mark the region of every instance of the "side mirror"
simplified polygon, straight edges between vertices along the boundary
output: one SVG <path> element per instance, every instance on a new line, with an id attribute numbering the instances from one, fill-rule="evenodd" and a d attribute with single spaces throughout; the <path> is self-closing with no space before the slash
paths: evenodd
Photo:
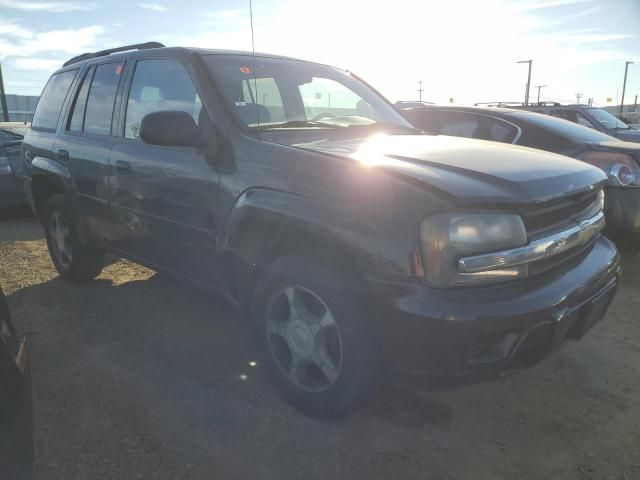
<path id="1" fill-rule="evenodd" d="M 166 146 L 173 146 L 194 147 L 199 148 L 205 146 L 206 142 L 203 135 L 190 114 L 182 111 L 158 111 L 145 115 L 142 119 L 139 130 L 139 135 L 143 142 L 148 144 Z"/>

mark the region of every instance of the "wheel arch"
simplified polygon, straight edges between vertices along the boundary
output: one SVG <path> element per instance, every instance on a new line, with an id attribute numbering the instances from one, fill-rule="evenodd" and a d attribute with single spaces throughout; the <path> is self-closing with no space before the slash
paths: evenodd
<path id="1" fill-rule="evenodd" d="M 286 192 L 266 189 L 251 189 L 241 195 L 228 218 L 221 236 L 221 250 L 230 263 L 226 270 L 233 278 L 232 295 L 245 305 L 263 267 L 274 259 L 284 255 L 298 255 L 311 256 L 342 269 L 349 269 L 358 273 L 364 273 L 372 262 L 374 246 L 378 233 L 372 225 L 338 208 L 304 197 Z"/>

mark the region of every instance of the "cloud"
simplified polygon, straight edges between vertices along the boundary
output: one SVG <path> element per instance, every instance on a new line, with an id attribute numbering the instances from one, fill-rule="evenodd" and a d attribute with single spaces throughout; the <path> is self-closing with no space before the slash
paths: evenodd
<path id="1" fill-rule="evenodd" d="M 92 11 L 97 8 L 97 4 L 92 2 L 78 2 L 74 1 L 68 2 L 37 2 L 21 0 L 0 0 L 0 6 L 7 8 L 28 11 L 46 11 L 56 13 L 62 13 L 74 11 Z"/>
<path id="2" fill-rule="evenodd" d="M 19 58 L 15 60 L 15 65 L 18 69 L 27 70 L 37 70 L 48 71 L 50 72 L 55 70 L 61 66 L 63 62 L 54 59 L 44 58 L 33 58 Z"/>
<path id="3" fill-rule="evenodd" d="M 559 7 L 579 4 L 592 2 L 592 0 L 532 0 L 530 1 L 525 1 L 514 5 L 511 11 L 526 11 L 543 9 L 555 7 Z"/>
<path id="4" fill-rule="evenodd" d="M 0 24 L 0 35 L 4 35 L 13 37 L 21 39 L 28 39 L 33 37 L 33 33 L 30 31 L 17 25 L 10 23 L 5 24 Z"/>
<path id="5" fill-rule="evenodd" d="M 17 42 L 14 38 L 11 41 L 0 38 L 0 55 L 5 56 L 28 57 L 46 52 L 61 52 L 69 55 L 73 55 L 89 51 L 96 50 L 95 46 L 99 37 L 105 32 L 104 28 L 98 25 L 94 25 L 76 29 L 60 30 L 55 30 L 35 33 L 30 36 L 26 36 L 26 30 L 22 31 L 23 38 Z"/>
<path id="6" fill-rule="evenodd" d="M 168 9 L 168 7 L 155 3 L 141 3 L 137 5 L 141 8 L 154 11 L 157 12 L 166 12 Z"/>

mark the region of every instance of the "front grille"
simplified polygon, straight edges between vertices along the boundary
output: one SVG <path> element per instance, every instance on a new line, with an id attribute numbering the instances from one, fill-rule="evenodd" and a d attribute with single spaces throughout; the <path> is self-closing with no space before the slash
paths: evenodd
<path id="1" fill-rule="evenodd" d="M 572 227 L 581 221 L 592 217 L 598 213 L 601 209 L 598 191 L 589 191 L 571 195 L 539 204 L 531 211 L 522 214 L 523 221 L 530 241 L 545 237 Z M 592 241 L 563 253 L 540 261 L 534 262 L 529 266 L 529 274 L 533 275 L 548 271 L 559 265 L 573 262 L 580 258 L 595 243 L 595 237 Z"/>
<path id="2" fill-rule="evenodd" d="M 576 224 L 597 214 L 601 207 L 599 203 L 598 195 L 598 191 L 589 191 L 571 195 L 539 204 L 533 210 L 523 213 L 522 216 L 529 240 L 535 240 L 563 230 Z"/>

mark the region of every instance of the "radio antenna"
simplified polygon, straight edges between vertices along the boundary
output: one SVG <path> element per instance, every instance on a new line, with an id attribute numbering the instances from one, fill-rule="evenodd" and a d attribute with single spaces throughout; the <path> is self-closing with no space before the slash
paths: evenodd
<path id="1" fill-rule="evenodd" d="M 256 116 L 258 131 L 259 133 L 260 126 L 259 111 L 259 107 L 257 102 L 259 97 L 257 87 L 256 66 L 255 47 L 254 34 L 253 17 L 252 4 L 252 0 L 249 0 L 250 21 L 251 35 L 252 54 L 253 62 L 253 69 L 254 91 L 255 93 L 253 101 L 254 101 L 256 112 Z"/>

